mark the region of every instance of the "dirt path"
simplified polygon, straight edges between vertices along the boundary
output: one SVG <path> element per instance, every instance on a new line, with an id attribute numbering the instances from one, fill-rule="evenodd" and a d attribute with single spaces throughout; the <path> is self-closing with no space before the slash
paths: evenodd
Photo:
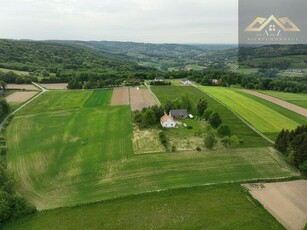
<path id="1" fill-rule="evenodd" d="M 51 83 L 53 84 L 49 83 L 51 84 L 39 84 L 43 87 L 49 90 L 67 90 L 68 84 L 69 83 Z"/>
<path id="2" fill-rule="evenodd" d="M 49 90 L 47 90 L 38 84 L 33 82 L 31 83 L 42 91 L 31 99 L 26 102 L 21 106 L 15 110 L 10 114 L 2 121 L 0 125 L 0 129 L 2 129 L 3 126 L 7 121 L 11 115 L 13 115 L 26 106 L 34 100 L 39 97 L 43 94 L 48 91 Z"/>
<path id="3" fill-rule="evenodd" d="M 307 117 L 307 109 L 303 108 L 293 104 L 276 98 L 271 96 L 260 93 L 250 90 L 244 90 L 242 91 L 252 95 L 256 96 L 263 99 L 281 106 L 285 108 L 295 112 L 304 116 Z"/>
<path id="4" fill-rule="evenodd" d="M 307 218 L 307 180 L 297 180 L 299 181 L 282 182 L 262 184 L 247 184 L 243 186 L 247 187 L 252 196 L 260 202 L 275 218 L 289 230 L 302 230 L 306 224 Z"/>

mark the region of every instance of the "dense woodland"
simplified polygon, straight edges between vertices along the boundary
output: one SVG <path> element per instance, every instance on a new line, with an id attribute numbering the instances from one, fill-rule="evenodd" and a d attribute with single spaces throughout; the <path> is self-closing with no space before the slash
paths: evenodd
<path id="1" fill-rule="evenodd" d="M 307 127 L 305 124 L 304 126 L 300 126 L 296 129 L 292 131 L 286 130 L 282 130 L 279 135 L 275 143 L 275 148 L 285 155 L 291 163 L 293 163 L 297 168 L 306 173 L 307 173 Z"/>

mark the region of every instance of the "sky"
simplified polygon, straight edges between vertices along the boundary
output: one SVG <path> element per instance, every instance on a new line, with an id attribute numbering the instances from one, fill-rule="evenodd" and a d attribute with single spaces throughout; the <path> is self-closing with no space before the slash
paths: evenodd
<path id="1" fill-rule="evenodd" d="M 0 0 L 1 9 L 0 18 L 0 38 L 46 40 L 50 39 L 65 40 L 93 40 L 126 41 L 158 43 L 237 43 L 238 37 L 238 4 L 237 0 Z"/>

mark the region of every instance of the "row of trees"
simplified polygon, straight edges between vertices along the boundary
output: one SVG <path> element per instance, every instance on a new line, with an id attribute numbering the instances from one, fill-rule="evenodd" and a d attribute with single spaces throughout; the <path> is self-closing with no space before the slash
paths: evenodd
<path id="1" fill-rule="evenodd" d="M 269 90 L 281 91 L 286 92 L 303 93 L 307 93 L 307 77 L 293 78 L 267 78 L 256 76 L 257 75 L 252 76 L 248 76 L 243 74 L 226 71 L 212 70 L 208 70 L 204 72 L 203 71 L 203 75 L 196 74 L 192 74 L 188 77 L 192 80 L 200 84 L 205 85 L 210 85 L 208 86 L 214 85 L 212 79 L 218 79 L 220 86 L 228 87 L 232 85 L 239 85 L 244 88 L 254 89 Z"/>
<path id="2" fill-rule="evenodd" d="M 230 127 L 226 124 L 223 124 L 222 120 L 219 114 L 212 109 L 208 108 L 208 104 L 206 100 L 204 99 L 200 99 L 197 105 L 198 112 L 200 117 L 204 118 L 211 126 L 212 128 L 216 129 L 217 136 L 218 135 L 221 139 L 221 140 L 225 147 L 231 146 L 232 147 L 237 147 L 240 143 L 241 142 L 235 135 L 231 136 L 231 131 Z M 215 132 L 211 131 L 209 131 L 206 135 L 204 139 L 204 143 L 207 149 L 212 149 L 217 142 L 217 140 Z"/>
<path id="3" fill-rule="evenodd" d="M 7 167 L 7 148 L 6 141 L 4 137 L 4 128 L 7 127 L 8 123 L 11 119 L 8 119 L 7 123 L 3 125 L 3 129 L 0 132 L 0 225 L 6 221 L 10 219 L 20 217 L 29 214 L 33 213 L 37 210 L 31 205 L 21 196 L 15 191 L 14 183 L 14 179 L 12 175 L 9 171 Z M 0 99 L 0 120 L 2 121 L 9 112 L 9 106 L 5 99 Z"/>
<path id="4" fill-rule="evenodd" d="M 33 77 L 27 76 L 19 75 L 11 71 L 7 72 L 4 72 L 0 71 L 0 80 L 1 80 L 7 83 L 18 84 L 30 84 L 32 81 L 37 82 L 38 82 L 38 78 L 37 77 Z"/>
<path id="5" fill-rule="evenodd" d="M 287 130 L 282 130 L 278 136 L 278 137 L 275 143 L 275 148 L 285 155 L 289 160 L 292 163 L 298 168 L 306 173 L 307 173 L 307 125 L 297 127 L 295 130 L 291 131 Z"/>

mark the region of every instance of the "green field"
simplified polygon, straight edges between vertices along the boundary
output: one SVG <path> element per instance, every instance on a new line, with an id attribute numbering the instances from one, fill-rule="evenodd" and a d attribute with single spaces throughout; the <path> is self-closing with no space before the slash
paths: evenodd
<path id="1" fill-rule="evenodd" d="M 21 115 L 25 114 L 34 113 L 47 112 L 61 110 L 76 109 L 86 107 L 93 107 L 97 106 L 100 107 L 108 105 L 112 96 L 112 89 L 106 89 L 104 90 L 94 90 L 84 91 L 86 90 L 80 91 L 79 90 L 73 91 L 51 91 L 44 94 L 36 100 L 26 107 L 17 113 L 17 115 Z"/>
<path id="2" fill-rule="evenodd" d="M 273 91 L 260 91 L 261 93 L 269 95 L 280 99 L 297 105 L 307 109 L 307 94 L 300 94 L 292 93 L 288 93 Z"/>
<path id="3" fill-rule="evenodd" d="M 171 86 L 156 86 L 151 88 L 156 95 L 162 104 L 169 100 L 173 100 L 183 95 L 188 95 L 193 102 L 193 113 L 197 115 L 196 105 L 199 99 L 203 98 L 207 99 L 209 107 L 218 112 L 221 116 L 223 122 L 229 125 L 234 135 L 237 135 L 239 138 L 245 140 L 241 147 L 256 147 L 269 146 L 270 144 L 250 128 L 247 126 L 239 119 L 226 107 L 204 93 L 200 90 L 194 87 L 190 86 L 181 87 Z"/>
<path id="4" fill-rule="evenodd" d="M 209 186 L 201 188 L 197 188 L 169 191 L 135 196 L 77 207 L 51 210 L 17 220 L 4 226 L 3 230 L 13 230 L 17 229 L 30 230 L 35 229 L 46 230 L 56 226 L 58 230 L 75 229 L 134 229 L 241 229 L 284 229 L 259 203 L 254 201 L 244 189 L 238 185 L 223 185 L 221 186 Z"/>
<path id="5" fill-rule="evenodd" d="M 10 72 L 14 72 L 15 74 L 24 75 L 29 75 L 29 72 L 25 71 L 15 70 L 3 68 L 0 68 L 0 72 L 6 72 L 4 73 Z"/>
<path id="6" fill-rule="evenodd" d="M 281 114 L 277 111 L 250 97 L 245 95 L 239 91 L 232 89 L 217 87 L 207 87 L 201 86 L 200 88 L 204 91 L 228 106 L 253 126 L 261 132 L 271 137 L 276 137 L 283 128 L 291 130 L 295 129 L 300 124 L 293 120 L 291 118 Z"/>
<path id="7" fill-rule="evenodd" d="M 97 97 L 91 99 L 92 91 L 74 91 L 72 92 L 49 92 L 28 106 L 37 112 L 35 113 L 27 108 L 23 112 L 29 114 L 16 115 L 7 130 L 6 134 L 9 152 L 9 166 L 15 174 L 18 185 L 18 190 L 30 201 L 40 209 L 48 209 L 110 199 L 123 196 L 153 191 L 219 183 L 247 181 L 267 178 L 269 179 L 296 176 L 296 171 L 286 165 L 277 153 L 269 147 L 254 148 L 227 149 L 216 151 L 190 152 L 164 153 L 137 155 L 133 155 L 132 142 L 131 112 L 129 106 L 110 107 L 105 105 L 109 98 L 108 93 L 102 91 L 106 96 L 96 100 Z M 44 100 L 54 106 L 50 108 Z M 85 107 L 87 102 L 90 107 Z"/>

